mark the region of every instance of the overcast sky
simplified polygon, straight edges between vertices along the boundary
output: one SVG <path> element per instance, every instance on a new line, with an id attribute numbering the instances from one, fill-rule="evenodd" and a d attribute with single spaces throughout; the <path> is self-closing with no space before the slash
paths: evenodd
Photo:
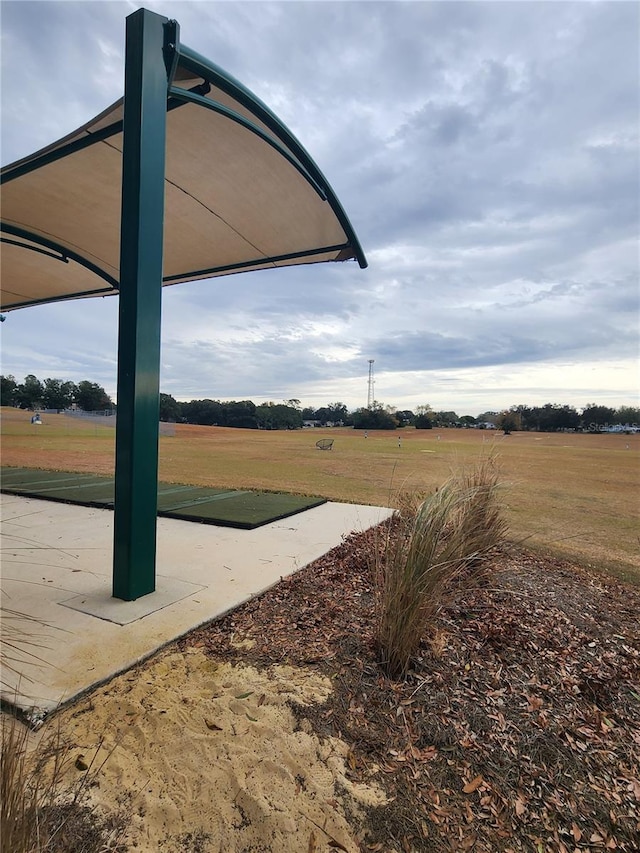
<path id="1" fill-rule="evenodd" d="M 364 272 L 354 262 L 245 274 L 164 289 L 161 390 L 180 399 L 300 400 L 304 407 L 342 401 L 351 409 L 367 404 L 368 359 L 375 359 L 375 398 L 402 409 L 424 404 L 472 415 L 521 403 L 638 404 L 639 314 L 639 5 L 634 2 L 283 2 L 9 2 L 2 2 L 2 165 L 23 157 L 80 126 L 123 94 L 125 17 L 141 5 L 179 21 L 182 42 L 226 69 L 268 104 L 293 131 L 324 172 L 348 214 L 370 263 Z M 116 397 L 117 297 L 14 310 L 2 325 L 2 373 L 97 381 Z"/>

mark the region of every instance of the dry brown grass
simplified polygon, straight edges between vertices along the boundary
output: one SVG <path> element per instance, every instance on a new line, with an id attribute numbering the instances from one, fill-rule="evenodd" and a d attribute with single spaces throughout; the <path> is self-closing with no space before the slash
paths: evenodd
<path id="1" fill-rule="evenodd" d="M 52 626 L 44 624 L 41 620 L 24 613 L 18 612 L 3 605 L 0 609 L 0 681 L 4 688 L 5 684 L 2 673 L 9 672 L 17 675 L 26 680 L 32 680 L 27 676 L 23 674 L 23 664 L 28 661 L 45 662 L 40 655 L 40 651 L 47 647 L 41 630 L 46 627 L 52 631 Z"/>
<path id="2" fill-rule="evenodd" d="M 640 481 L 640 435 L 612 435 L 516 433 L 506 436 L 474 430 L 402 430 L 402 448 L 398 448 L 397 432 L 370 433 L 366 441 L 361 432 L 346 429 L 269 432 L 177 425 L 175 436 L 160 438 L 160 478 L 165 481 L 224 487 L 261 489 L 320 495 L 332 500 L 384 505 L 391 505 L 402 488 L 429 493 L 448 478 L 451 471 L 492 447 L 499 455 L 503 481 L 509 488 L 505 513 L 513 537 L 531 546 L 607 569 L 630 581 L 640 583 L 638 486 Z M 2 409 L 3 464 L 111 474 L 113 470 L 115 436 L 114 429 L 60 415 L 45 416 L 42 428 L 29 424 L 29 412 Z M 335 438 L 333 451 L 322 453 L 314 445 L 321 437 Z"/>
<path id="3" fill-rule="evenodd" d="M 34 735 L 27 726 L 11 714 L 3 713 L 0 722 L 0 849 L 12 853 L 117 853 L 126 849 L 121 842 L 127 818 L 123 810 L 104 815 L 88 802 L 88 791 L 95 783 L 105 761 L 97 762 L 98 749 L 84 764 L 79 756 L 75 760 L 75 781 L 69 785 L 69 768 L 74 762 L 71 746 L 64 741 L 59 728 L 53 723 L 40 734 Z"/>

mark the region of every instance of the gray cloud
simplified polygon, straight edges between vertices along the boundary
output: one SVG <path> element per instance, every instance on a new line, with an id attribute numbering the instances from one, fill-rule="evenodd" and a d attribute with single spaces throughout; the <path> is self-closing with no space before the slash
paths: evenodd
<path id="1" fill-rule="evenodd" d="M 307 405 L 338 399 L 361 406 L 368 358 L 375 358 L 383 400 L 404 407 L 430 386 L 444 407 L 469 411 L 508 404 L 549 391 L 549 399 L 580 404 L 601 394 L 622 404 L 637 394 L 638 290 L 638 6 L 626 3 L 392 3 L 344 2 L 222 3 L 151 2 L 145 5 L 180 21 L 182 40 L 238 77 L 288 123 L 331 181 L 364 246 L 371 265 L 365 272 L 350 264 L 248 274 L 168 288 L 164 297 L 162 389 L 179 397 L 300 398 Z M 139 3 L 10 2 L 3 3 L 2 156 L 4 164 L 53 141 L 93 116 L 122 94 L 125 16 Z M 111 299 L 14 311 L 3 326 L 3 372 L 94 379 L 115 393 L 117 301 Z"/>

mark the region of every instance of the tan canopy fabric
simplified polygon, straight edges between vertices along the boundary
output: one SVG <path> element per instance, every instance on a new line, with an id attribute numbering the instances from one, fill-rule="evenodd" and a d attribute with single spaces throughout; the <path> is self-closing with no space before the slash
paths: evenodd
<path id="1" fill-rule="evenodd" d="M 168 98 L 166 158 L 163 285 L 243 271 L 307 263 L 356 259 L 362 268 L 367 263 L 352 228 L 332 189 L 308 154 L 276 116 L 249 91 L 216 66 L 184 47 Z M 2 170 L 1 244 L 1 311 L 33 304 L 117 292 L 119 277 L 123 108 L 122 99 L 80 129 L 48 147 Z"/>

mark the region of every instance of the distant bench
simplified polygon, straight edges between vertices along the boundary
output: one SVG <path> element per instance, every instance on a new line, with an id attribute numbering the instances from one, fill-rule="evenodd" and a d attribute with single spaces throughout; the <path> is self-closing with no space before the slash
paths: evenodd
<path id="1" fill-rule="evenodd" d="M 316 442 L 316 447 L 321 450 L 331 450 L 333 446 L 334 439 L 323 438 Z"/>

